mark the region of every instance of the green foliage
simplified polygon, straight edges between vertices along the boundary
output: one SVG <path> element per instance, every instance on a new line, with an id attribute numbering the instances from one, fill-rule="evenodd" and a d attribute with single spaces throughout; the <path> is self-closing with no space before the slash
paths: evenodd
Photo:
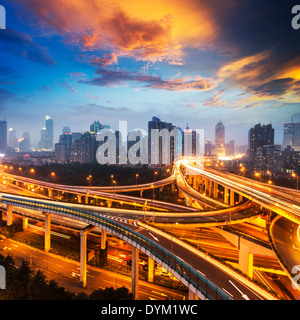
<path id="1" fill-rule="evenodd" d="M 0 254 L 0 265 L 4 266 L 6 273 L 6 289 L 0 291 L 0 300 L 132 300 L 132 295 L 127 288 L 123 287 L 117 289 L 109 288 L 96 290 L 89 295 L 83 292 L 76 294 L 66 291 L 64 287 L 60 287 L 55 280 L 48 281 L 41 270 L 33 271 L 30 267 L 28 262 L 22 260 L 22 265 L 18 268 L 14 267 L 15 263 L 12 257 L 8 255 L 5 257 Z"/>

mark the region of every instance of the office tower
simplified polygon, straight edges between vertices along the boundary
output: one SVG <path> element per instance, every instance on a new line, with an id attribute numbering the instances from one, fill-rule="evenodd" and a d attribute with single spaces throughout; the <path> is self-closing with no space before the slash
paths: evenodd
<path id="1" fill-rule="evenodd" d="M 252 165 L 254 164 L 257 148 L 262 147 L 264 147 L 268 145 L 274 145 L 274 129 L 272 128 L 272 124 L 265 125 L 257 124 L 252 128 L 250 129 L 249 134 L 249 159 L 252 163 Z"/>
<path id="2" fill-rule="evenodd" d="M 195 156 L 196 154 L 196 131 L 193 130 L 188 127 L 188 124 L 187 126 L 183 132 L 183 155 L 186 156 Z"/>
<path id="3" fill-rule="evenodd" d="M 154 116 L 151 121 L 148 122 L 148 163 L 155 165 L 160 165 L 164 164 L 163 158 L 167 158 L 166 155 L 166 149 L 169 148 L 170 152 L 167 156 L 169 156 L 170 163 L 172 163 L 176 157 L 182 154 L 182 130 L 178 127 L 172 125 L 172 123 L 163 122 L 158 118 Z M 159 130 L 157 137 L 155 129 Z M 165 136 L 168 131 L 169 137 Z M 167 131 L 162 131 L 162 129 L 167 129 Z M 169 138 L 169 142 L 164 141 Z M 174 135 L 170 134 L 173 130 Z M 166 145 L 167 142 L 171 145 Z"/>
<path id="4" fill-rule="evenodd" d="M 99 144 L 96 140 L 96 135 L 95 133 L 85 132 L 81 137 L 79 140 L 80 149 L 79 162 L 84 163 L 95 163 L 96 161 L 96 151 Z"/>
<path id="5" fill-rule="evenodd" d="M 207 156 L 211 156 L 212 154 L 212 152 L 213 148 L 212 143 L 210 139 L 207 139 L 205 143 L 205 155 Z"/>
<path id="6" fill-rule="evenodd" d="M 254 157 L 253 169 L 257 172 L 265 171 L 269 171 L 273 173 L 282 171 L 281 170 L 282 165 L 281 160 L 281 146 L 279 145 L 263 145 L 265 146 L 257 147 Z"/>
<path id="7" fill-rule="evenodd" d="M 224 156 L 225 154 L 225 128 L 223 124 L 220 119 L 215 128 L 215 147 L 217 155 L 218 156 Z"/>
<path id="8" fill-rule="evenodd" d="M 70 127 L 63 127 L 62 132 L 62 134 L 68 134 L 66 133 L 71 134 L 71 130 Z"/>
<path id="9" fill-rule="evenodd" d="M 284 123 L 283 141 L 282 150 L 283 150 L 288 146 L 290 145 L 294 150 L 299 151 L 300 151 L 300 123 L 298 122 L 293 122 L 289 123 Z"/>
<path id="10" fill-rule="evenodd" d="M 46 115 L 45 120 L 45 126 L 41 131 L 41 139 L 39 143 L 39 147 L 40 149 L 49 150 L 53 150 L 53 120 L 49 117 L 51 116 Z"/>
<path id="11" fill-rule="evenodd" d="M 53 148 L 53 120 L 49 117 L 51 116 L 46 115 L 46 122 L 45 120 L 46 126 L 46 143 L 47 147 L 46 149 L 52 150 Z"/>
<path id="12" fill-rule="evenodd" d="M 67 161 L 66 156 L 66 144 L 62 143 L 56 143 L 55 146 L 55 161 L 57 162 L 61 162 L 63 163 Z"/>
<path id="13" fill-rule="evenodd" d="M 234 156 L 235 148 L 235 142 L 234 140 L 230 140 L 229 142 L 225 144 L 225 150 L 226 156 Z"/>
<path id="14" fill-rule="evenodd" d="M 19 152 L 28 152 L 29 150 L 28 144 L 28 140 L 24 138 L 20 138 L 18 141 L 18 146 Z"/>
<path id="15" fill-rule="evenodd" d="M 7 124 L 6 120 L 0 120 L 0 153 L 1 155 L 5 155 L 7 148 Z"/>
<path id="16" fill-rule="evenodd" d="M 96 133 L 101 130 L 104 129 L 110 129 L 110 126 L 108 125 L 103 125 L 98 121 L 93 121 L 95 122 L 91 125 L 90 126 L 90 132 L 92 133 Z"/>
<path id="17" fill-rule="evenodd" d="M 32 149 L 31 148 L 31 143 L 30 136 L 29 132 L 24 132 L 23 135 L 23 137 L 26 142 L 28 150 Z"/>
<path id="18" fill-rule="evenodd" d="M 57 148 L 59 148 L 58 152 L 59 152 L 60 155 L 62 152 L 62 146 L 60 145 L 64 145 L 65 154 L 64 157 L 65 160 L 63 161 L 70 161 L 70 156 L 72 144 L 72 135 L 70 131 L 71 130 L 64 130 L 67 127 L 64 127 L 63 131 L 64 132 L 61 136 L 60 134 L 59 142 L 59 146 L 56 146 L 57 144 L 55 146 L 55 155 L 56 153 Z M 60 156 L 60 162 L 63 162 L 61 155 Z"/>
<path id="19" fill-rule="evenodd" d="M 8 133 L 8 146 L 13 149 L 14 149 L 14 150 L 18 148 L 18 140 L 16 136 L 16 130 L 12 128 L 9 128 Z"/>

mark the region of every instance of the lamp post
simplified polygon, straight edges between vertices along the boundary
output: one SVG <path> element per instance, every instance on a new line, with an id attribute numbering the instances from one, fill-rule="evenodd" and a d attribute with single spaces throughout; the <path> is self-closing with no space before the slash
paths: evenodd
<path id="1" fill-rule="evenodd" d="M 296 177 L 297 189 L 298 190 L 299 190 L 298 186 L 299 188 L 298 180 L 299 176 L 295 173 L 292 173 L 292 177 L 296 178 L 294 177 Z"/>
<path id="2" fill-rule="evenodd" d="M 51 172 L 51 176 L 53 177 L 53 182 L 55 185 L 55 172 Z"/>
<path id="3" fill-rule="evenodd" d="M 137 181 L 139 174 L 136 174 L 136 184 L 137 186 Z"/>

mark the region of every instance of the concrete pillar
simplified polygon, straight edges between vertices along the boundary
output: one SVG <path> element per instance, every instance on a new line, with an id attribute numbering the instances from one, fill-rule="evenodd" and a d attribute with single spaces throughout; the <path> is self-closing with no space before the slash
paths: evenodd
<path id="1" fill-rule="evenodd" d="M 142 199 L 143 194 L 143 190 L 140 190 L 140 196 Z"/>
<path id="2" fill-rule="evenodd" d="M 82 195 L 77 195 L 78 203 L 81 204 L 82 202 Z"/>
<path id="3" fill-rule="evenodd" d="M 23 230 L 26 230 L 28 226 L 28 218 L 23 218 Z"/>
<path id="4" fill-rule="evenodd" d="M 11 205 L 7 205 L 7 226 L 13 225 L 12 224 L 12 212 L 13 206 Z"/>
<path id="5" fill-rule="evenodd" d="M 105 230 L 101 229 L 101 248 L 103 251 L 106 247 L 107 233 Z"/>
<path id="6" fill-rule="evenodd" d="M 228 188 L 224 188 L 224 202 L 225 204 L 229 204 L 229 192 Z"/>
<path id="7" fill-rule="evenodd" d="M 240 241 L 239 254 L 239 268 L 244 274 L 249 275 L 250 278 L 253 277 L 253 255 L 254 254 L 250 253 L 250 249 L 248 245 L 241 239 Z"/>
<path id="8" fill-rule="evenodd" d="M 52 193 L 53 190 L 52 189 L 48 189 L 48 197 L 53 197 L 53 191 Z"/>
<path id="9" fill-rule="evenodd" d="M 208 179 L 206 178 L 204 178 L 204 191 L 205 195 L 207 195 L 208 183 Z"/>
<path id="10" fill-rule="evenodd" d="M 132 247 L 132 289 L 133 299 L 136 300 L 138 299 L 139 295 L 139 250 L 134 247 Z"/>
<path id="11" fill-rule="evenodd" d="M 214 180 L 214 188 L 213 195 L 214 193 L 214 198 L 218 198 L 218 185 Z"/>
<path id="12" fill-rule="evenodd" d="M 251 280 L 253 277 L 253 255 L 252 253 L 248 253 L 248 257 L 249 261 L 248 266 L 248 275 Z"/>
<path id="13" fill-rule="evenodd" d="M 51 214 L 49 213 L 44 213 L 45 215 L 45 239 L 44 244 L 45 252 L 48 252 L 50 250 L 51 246 Z"/>
<path id="14" fill-rule="evenodd" d="M 15 180 L 15 185 L 18 186 L 19 186 L 19 181 L 17 180 Z"/>
<path id="15" fill-rule="evenodd" d="M 108 208 L 111 208 L 112 204 L 112 201 L 107 201 L 107 204 Z"/>
<path id="16" fill-rule="evenodd" d="M 152 258 L 148 257 L 148 282 L 151 282 L 152 283 L 154 279 L 154 260 Z"/>
<path id="17" fill-rule="evenodd" d="M 239 195 L 239 203 L 241 203 L 243 199 L 243 197 L 240 193 Z"/>
<path id="18" fill-rule="evenodd" d="M 96 227 L 90 225 L 80 230 L 80 283 L 83 288 L 86 286 L 86 272 L 87 254 L 87 234 Z"/>
<path id="19" fill-rule="evenodd" d="M 89 196 L 87 195 L 85 195 L 85 204 L 89 204 Z"/>
<path id="20" fill-rule="evenodd" d="M 235 205 L 235 201 L 234 196 L 235 194 L 233 190 L 230 190 L 230 206 L 234 206 Z"/>

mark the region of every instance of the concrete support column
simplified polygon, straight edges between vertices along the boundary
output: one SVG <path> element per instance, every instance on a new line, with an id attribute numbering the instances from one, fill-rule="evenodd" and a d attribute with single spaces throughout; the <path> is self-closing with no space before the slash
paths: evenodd
<path id="1" fill-rule="evenodd" d="M 48 189 L 48 197 L 53 197 L 53 190 L 52 189 Z"/>
<path id="2" fill-rule="evenodd" d="M 251 278 L 253 277 L 253 255 L 250 251 L 250 249 L 248 245 L 241 239 L 240 241 L 239 254 L 239 268 L 240 270 Z"/>
<path id="3" fill-rule="evenodd" d="M 235 194 L 233 190 L 230 190 L 230 206 L 234 206 L 235 205 L 235 201 L 234 196 Z"/>
<path id="4" fill-rule="evenodd" d="M 44 244 L 45 252 L 48 252 L 50 250 L 51 246 L 51 214 L 49 213 L 44 213 L 45 215 L 45 239 Z"/>
<path id="5" fill-rule="evenodd" d="M 80 283 L 83 288 L 86 286 L 86 272 L 87 254 L 87 234 L 96 227 L 90 225 L 80 230 Z"/>
<path id="6" fill-rule="evenodd" d="M 112 204 L 112 201 L 107 201 L 107 204 L 108 208 L 111 208 Z"/>
<path id="7" fill-rule="evenodd" d="M 214 198 L 218 198 L 218 185 L 214 180 L 214 188 L 213 195 L 214 193 Z"/>
<path id="8" fill-rule="evenodd" d="M 82 202 L 82 195 L 77 195 L 78 203 L 81 204 Z"/>
<path id="9" fill-rule="evenodd" d="M 87 195 L 85 195 L 85 204 L 89 204 L 89 196 Z"/>
<path id="10" fill-rule="evenodd" d="M 143 190 L 140 190 L 140 196 L 142 199 L 143 194 Z"/>
<path id="11" fill-rule="evenodd" d="M 241 203 L 243 199 L 243 197 L 240 193 L 239 195 L 239 203 Z"/>
<path id="12" fill-rule="evenodd" d="M 139 252 L 137 248 L 132 247 L 132 287 L 133 299 L 136 300 L 138 299 L 139 295 Z"/>
<path id="13" fill-rule="evenodd" d="M 208 183 L 208 179 L 206 178 L 204 178 L 204 191 L 205 195 L 207 195 Z"/>
<path id="14" fill-rule="evenodd" d="M 23 218 L 23 230 L 26 230 L 28 227 L 28 218 Z"/>
<path id="15" fill-rule="evenodd" d="M 228 188 L 224 188 L 224 202 L 225 204 L 229 204 L 229 192 Z"/>
<path id="16" fill-rule="evenodd" d="M 154 279 L 154 260 L 152 258 L 148 257 L 148 282 L 151 282 L 152 283 Z"/>
<path id="17" fill-rule="evenodd" d="M 101 248 L 102 250 L 106 249 L 106 248 L 107 232 L 105 230 L 101 229 Z"/>
<path id="18" fill-rule="evenodd" d="M 11 205 L 7 205 L 7 226 L 13 225 L 12 224 L 12 212 L 13 206 Z"/>

